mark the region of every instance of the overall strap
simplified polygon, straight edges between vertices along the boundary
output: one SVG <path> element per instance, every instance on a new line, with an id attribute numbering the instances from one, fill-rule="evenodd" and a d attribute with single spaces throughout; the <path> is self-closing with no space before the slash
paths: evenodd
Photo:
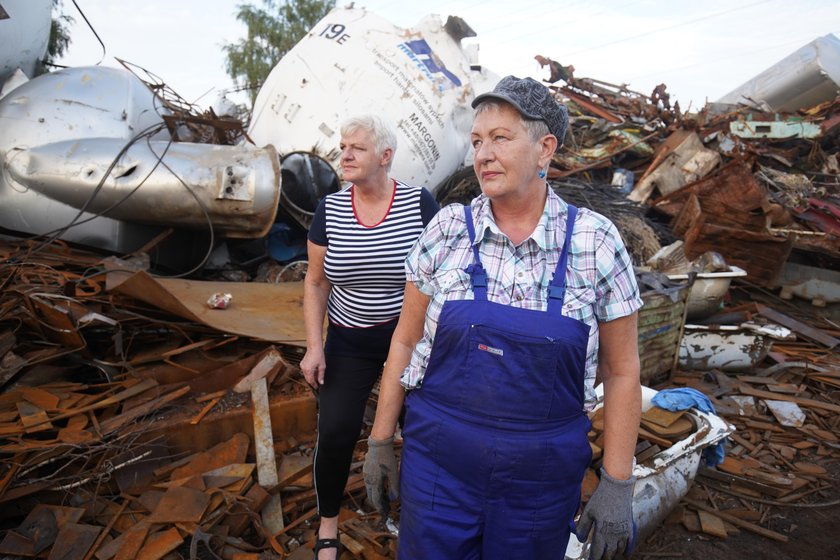
<path id="1" fill-rule="evenodd" d="M 475 233 L 471 208 L 469 204 L 464 204 L 464 210 L 469 240 L 474 256 L 474 262 L 466 268 L 466 272 L 470 275 L 472 287 L 474 295 L 474 300 L 479 300 L 486 301 L 487 297 L 487 275 L 481 264 L 478 246 L 475 242 Z"/>
<path id="2" fill-rule="evenodd" d="M 564 243 L 560 257 L 551 282 L 549 288 L 548 311 L 552 311 L 555 308 L 561 308 L 565 297 L 565 292 L 566 288 L 565 281 L 568 258 L 570 249 L 575 220 L 578 210 L 577 208 L 569 203 L 567 213 L 567 218 Z"/>

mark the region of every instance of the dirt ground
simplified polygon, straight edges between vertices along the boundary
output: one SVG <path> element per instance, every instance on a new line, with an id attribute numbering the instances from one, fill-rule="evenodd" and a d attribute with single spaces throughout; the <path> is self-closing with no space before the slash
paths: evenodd
<path id="1" fill-rule="evenodd" d="M 689 531 L 680 523 L 665 523 L 638 545 L 631 559 L 668 558 L 687 560 L 804 560 L 840 559 L 840 488 L 835 486 L 831 491 L 831 495 L 814 498 L 811 503 L 834 503 L 828 507 L 770 507 L 766 522 L 762 526 L 788 537 L 788 542 L 780 542 L 743 529 L 723 539 Z M 835 481 L 840 480 L 840 462 L 824 464 Z"/>

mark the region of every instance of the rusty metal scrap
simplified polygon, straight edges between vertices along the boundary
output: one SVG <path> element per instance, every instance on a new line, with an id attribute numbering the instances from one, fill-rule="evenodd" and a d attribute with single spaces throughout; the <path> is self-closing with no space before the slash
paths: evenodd
<path id="1" fill-rule="evenodd" d="M 245 271 L 225 270 L 228 281 L 160 278 L 150 273 L 144 253 L 156 243 L 120 258 L 79 250 L 49 238 L 28 240 L 7 238 L 0 243 L 0 555 L 93 558 L 158 558 L 174 553 L 187 558 L 309 558 L 316 537 L 317 507 L 310 467 L 315 443 L 316 398 L 296 369 L 303 354 L 302 277 L 305 267 L 264 263 L 253 282 Z M 840 457 L 838 326 L 767 295 L 791 254 L 833 262 L 840 256 L 840 176 L 836 136 L 840 119 L 840 98 L 792 115 L 771 115 L 751 107 L 683 114 L 662 83 L 649 96 L 615 84 L 574 76 L 574 67 L 538 57 L 551 73 L 552 91 L 571 108 L 571 131 L 547 176 L 551 187 L 567 201 L 603 213 L 619 227 L 636 266 L 644 263 L 662 247 L 681 240 L 689 259 L 712 250 L 749 272 L 749 280 L 735 283 L 734 293 L 762 304 L 729 308 L 730 316 L 765 317 L 794 326 L 798 339 L 776 343 L 756 370 L 732 375 L 716 371 L 682 371 L 676 366 L 690 284 L 645 289 L 638 323 L 643 380 L 664 387 L 693 387 L 708 395 L 721 416 L 735 426 L 723 465 L 699 471 L 694 488 L 678 512 L 684 526 L 723 539 L 733 525 L 779 541 L 788 537 L 769 528 L 763 515 L 772 507 L 821 507 L 838 491 L 823 465 Z M 396 558 L 396 538 L 382 518 L 364 505 L 363 438 L 355 451 L 339 522 L 345 558 Z M 151 73 L 146 85 L 168 101 L 170 132 L 181 140 L 233 143 L 241 131 L 229 121 L 198 113 Z M 693 428 L 687 415 L 652 409 L 645 412 L 635 453 L 638 465 L 654 466 L 658 455 Z M 480 191 L 471 168 L 456 174 L 436 190 L 440 203 L 467 202 Z M 585 500 L 594 488 L 603 445 L 603 418 L 595 414 L 591 436 L 593 463 L 581 490 Z M 636 190 L 629 193 L 610 184 L 618 166 L 636 176 Z M 215 292 L 233 294 L 229 309 L 209 309 L 206 299 Z M 789 135 L 790 125 L 799 124 L 802 133 Z"/>
<path id="2" fill-rule="evenodd" d="M 117 58 L 119 63 L 141 81 L 161 102 L 171 114 L 161 115 L 174 141 L 223 145 L 235 145 L 248 137 L 242 121 L 235 117 L 217 116 L 212 108 L 201 113 L 196 105 L 186 100 L 154 73 L 136 64 Z"/>
<path id="3" fill-rule="evenodd" d="M 130 558 L 176 551 L 183 556 L 249 554 L 275 559 L 308 552 L 315 539 L 316 506 L 311 474 L 315 411 L 313 394 L 294 372 L 298 348 L 229 334 L 102 288 L 84 296 L 73 295 L 70 318 L 95 311 L 111 321 L 99 321 L 96 333 L 76 326 L 89 354 L 74 346 L 39 356 L 56 376 L 21 387 L 16 380 L 35 380 L 40 370 L 27 362 L 15 375 L 13 385 L 0 395 L 0 502 L 8 528 L 0 550 L 18 553 L 22 542 L 16 535 L 32 535 L 33 519 L 25 520 L 36 504 L 73 493 L 89 513 L 64 524 L 37 529 L 43 551 L 55 549 L 55 542 L 72 542 L 72 551 L 85 550 L 97 558 Z M 740 429 L 732 438 L 742 448 L 733 450 L 732 457 L 749 456 L 760 462 L 723 481 L 701 473 L 698 484 L 716 496 L 713 508 L 726 519 L 726 490 L 747 498 L 797 504 L 818 498 L 832 487 L 818 471 L 820 458 L 836 455 L 836 425 L 819 414 L 832 406 L 822 393 L 806 389 L 811 384 L 840 384 L 830 368 L 836 358 L 829 354 L 816 358 L 823 365 L 770 369 L 762 378 L 717 376 L 713 386 L 703 374 L 676 371 L 667 382 L 703 388 Z M 363 448 L 357 448 L 340 519 L 343 544 L 353 558 L 395 558 L 396 539 L 376 513 L 364 513 L 364 487 L 360 468 Z M 58 293 L 67 289 L 49 277 L 25 277 L 26 288 L 1 292 L 0 304 L 5 311 L 0 320 L 0 352 L 28 357 L 33 332 L 44 341 L 46 318 L 32 319 L 30 309 L 16 304 L 35 292 Z M 276 365 L 278 351 L 285 365 L 265 370 L 268 379 L 273 448 L 278 457 L 277 486 L 267 489 L 260 486 L 258 463 L 253 454 L 253 419 L 248 374 L 268 357 Z M 656 293 L 647 298 L 648 314 L 640 330 L 649 346 L 651 372 L 661 377 L 673 364 L 675 336 L 666 340 L 664 325 L 675 335 L 682 325 L 682 299 Z M 650 464 L 687 429 L 678 416 L 648 412 L 637 448 L 638 464 Z M 784 426 L 762 403 L 767 400 L 797 404 L 806 418 L 800 427 Z M 619 217 L 634 215 L 636 205 L 619 197 L 608 203 L 615 189 L 600 202 Z M 589 206 L 598 191 L 573 182 L 563 186 Z M 729 397 L 754 397 L 756 411 L 742 419 L 738 401 Z M 97 283 L 106 281 L 96 262 L 84 262 Z M 594 467 L 600 458 L 596 416 L 593 435 Z M 751 529 L 772 539 L 772 531 L 752 520 Z M 795 482 L 784 483 L 787 464 L 794 465 Z M 11 274 L 7 286 L 22 286 L 21 277 Z M 705 530 L 720 532 L 705 518 Z M 123 333 L 119 352 L 116 334 Z M 804 433 L 808 446 L 799 445 Z"/>
<path id="4" fill-rule="evenodd" d="M 685 200 L 698 183 L 716 186 L 723 192 L 731 188 L 726 176 L 735 164 L 746 170 L 739 177 L 761 185 L 763 197 L 759 204 L 738 215 L 743 221 L 719 222 L 726 217 L 723 207 L 709 210 L 707 200 L 677 224 L 676 234 L 698 253 L 717 243 L 727 243 L 722 254 L 749 272 L 751 281 L 772 287 L 780 269 L 793 252 L 818 255 L 829 263 L 840 259 L 840 168 L 837 164 L 836 130 L 840 121 L 840 98 L 794 113 L 769 112 L 757 108 L 708 104 L 696 113 L 684 114 L 672 103 L 666 84 L 659 84 L 649 96 L 631 90 L 627 87 L 572 75 L 568 67 L 540 55 L 536 59 L 550 71 L 549 83 L 564 81 L 566 85 L 550 86 L 558 99 L 566 102 L 570 110 L 571 127 L 561 151 L 555 156 L 549 178 L 568 177 L 593 185 L 609 183 L 617 166 L 631 171 L 638 179 L 628 198 L 650 206 L 649 219 L 656 220 L 667 201 Z M 726 200 L 738 206 L 741 190 Z M 760 254 L 763 262 L 750 265 L 744 262 Z M 686 137 L 696 139 L 688 150 L 684 145 Z"/>
<path id="5" fill-rule="evenodd" d="M 791 537 L 771 530 L 765 522 L 768 509 L 782 507 L 825 507 L 838 504 L 835 480 L 827 474 L 826 464 L 840 458 L 840 403 L 836 390 L 840 385 L 840 360 L 835 352 L 824 350 L 835 330 L 831 321 L 797 311 L 790 304 L 772 300 L 775 305 L 784 305 L 784 312 L 770 308 L 768 296 L 758 292 L 749 292 L 756 302 L 732 308 L 748 315 L 763 314 L 776 317 L 786 317 L 789 324 L 796 324 L 798 332 L 813 333 L 816 337 L 814 341 L 777 342 L 766 360 L 772 364 L 746 373 L 698 372 L 674 370 L 658 387 L 691 387 L 701 391 L 711 399 L 718 413 L 735 426 L 723 463 L 714 468 L 702 468 L 698 473 L 695 487 L 675 514 L 688 530 L 724 538 L 730 533 L 718 534 L 698 521 L 698 514 L 704 512 L 769 539 L 783 540 Z M 751 517 L 749 511 L 765 513 Z"/>
<path id="6" fill-rule="evenodd" d="M 744 162 L 733 161 L 723 168 L 708 176 L 654 201 L 656 208 L 673 216 L 672 226 L 677 234 L 684 238 L 686 255 L 693 259 L 708 251 L 717 251 L 725 257 L 728 263 L 736 265 L 746 270 L 752 280 L 763 285 L 773 285 L 790 253 L 792 243 L 789 238 L 776 236 L 767 231 L 767 222 L 763 209 L 767 195 Z"/>

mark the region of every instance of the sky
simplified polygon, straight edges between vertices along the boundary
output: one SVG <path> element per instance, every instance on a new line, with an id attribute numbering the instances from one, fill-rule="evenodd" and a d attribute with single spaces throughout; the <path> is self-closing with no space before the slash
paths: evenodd
<path id="1" fill-rule="evenodd" d="M 429 14 L 460 16 L 478 35 L 466 41 L 479 44 L 479 62 L 498 74 L 548 78 L 548 72 L 533 59 L 538 54 L 575 67 L 575 75 L 618 85 L 648 95 L 657 84 L 665 83 L 672 100 L 679 100 L 682 110 L 701 108 L 705 102 L 716 100 L 812 40 L 830 33 L 840 38 L 840 0 L 706 0 L 702 3 L 676 0 L 438 0 L 406 2 L 402 0 L 356 0 L 355 7 L 364 7 L 400 27 L 409 28 Z M 261 7 L 261 0 L 75 0 L 105 45 L 104 51 L 71 0 L 63 0 L 63 12 L 74 18 L 69 49 L 60 63 L 71 66 L 94 65 L 118 66 L 115 56 L 151 71 L 187 100 L 209 108 L 220 93 L 235 87 L 224 68 L 223 46 L 245 36 L 246 28 L 236 20 L 237 6 L 247 2 Z M 349 5 L 339 0 L 337 6 Z"/>

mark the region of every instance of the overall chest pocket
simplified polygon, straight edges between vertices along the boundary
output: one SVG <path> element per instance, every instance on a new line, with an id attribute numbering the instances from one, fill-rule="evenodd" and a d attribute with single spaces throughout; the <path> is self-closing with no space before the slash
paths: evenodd
<path id="1" fill-rule="evenodd" d="M 468 338 L 468 356 L 464 366 L 461 397 L 461 404 L 468 410 L 512 420 L 536 420 L 548 418 L 557 381 L 558 361 L 558 342 L 550 337 L 521 334 L 500 326 L 477 324 L 471 326 Z"/>

